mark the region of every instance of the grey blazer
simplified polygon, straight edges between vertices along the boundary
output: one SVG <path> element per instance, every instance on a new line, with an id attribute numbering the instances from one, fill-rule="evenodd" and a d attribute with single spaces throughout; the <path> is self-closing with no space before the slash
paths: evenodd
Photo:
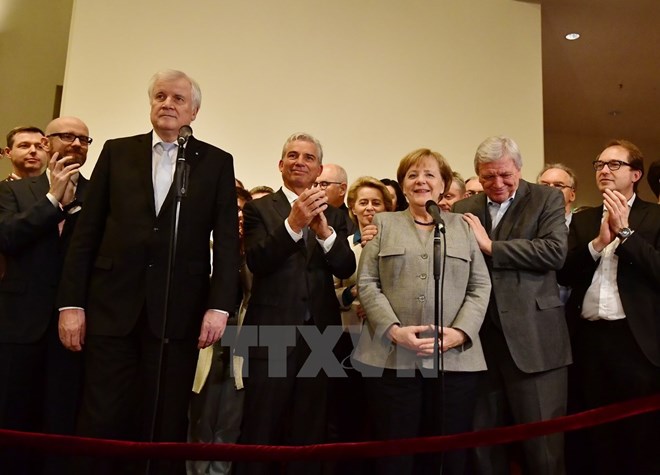
<path id="1" fill-rule="evenodd" d="M 454 211 L 462 213 L 469 212 L 477 216 L 493 238 L 492 255 L 486 259 L 491 273 L 497 315 L 511 355 L 518 368 L 525 373 L 541 372 L 565 366 L 572 362 L 571 350 L 563 306 L 559 296 L 556 275 L 556 271 L 562 268 L 566 256 L 568 231 L 565 222 L 563 194 L 556 189 L 520 180 L 514 200 L 496 228 L 491 231 L 486 197 L 483 193 L 457 202 L 454 206 Z"/>
<path id="2" fill-rule="evenodd" d="M 377 214 L 373 222 L 378 226 L 378 234 L 362 251 L 358 273 L 358 289 L 360 301 L 367 314 L 367 324 L 363 328 L 354 356 L 356 360 L 368 365 L 393 369 L 409 369 L 421 367 L 422 359 L 413 352 L 393 344 L 385 334 L 394 323 L 404 326 L 434 323 L 433 233 L 426 239 L 421 238 L 409 211 Z M 443 213 L 446 225 L 447 253 L 444 288 L 444 326 L 460 329 L 469 337 L 469 343 L 445 352 L 445 371 L 478 371 L 487 369 L 478 334 L 487 309 L 491 287 L 487 267 L 472 232 L 460 216 L 452 213 Z"/>

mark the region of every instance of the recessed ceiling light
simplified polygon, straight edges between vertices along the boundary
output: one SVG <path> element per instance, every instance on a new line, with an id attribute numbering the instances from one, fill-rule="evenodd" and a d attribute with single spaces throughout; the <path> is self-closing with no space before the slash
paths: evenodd
<path id="1" fill-rule="evenodd" d="M 565 36 L 565 37 L 567 40 L 572 41 L 576 40 L 580 38 L 580 35 L 581 34 L 573 32 L 575 33 L 570 33 L 566 35 Z"/>

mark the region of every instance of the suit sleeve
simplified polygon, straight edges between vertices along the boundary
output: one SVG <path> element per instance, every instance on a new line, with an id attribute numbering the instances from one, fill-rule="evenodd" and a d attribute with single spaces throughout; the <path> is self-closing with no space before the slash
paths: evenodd
<path id="1" fill-rule="evenodd" d="M 240 263 L 239 250 L 238 223 L 238 213 L 232 155 L 228 154 L 222 157 L 223 162 L 218 179 L 215 197 L 216 219 L 213 231 L 213 270 L 208 305 L 208 309 L 219 309 L 233 313 L 236 305 L 236 297 L 238 293 L 238 284 Z"/>
<path id="2" fill-rule="evenodd" d="M 523 230 L 525 225 L 534 227 L 532 223 L 525 223 L 526 219 L 533 218 L 536 222 L 535 232 L 528 237 L 498 241 L 493 241 L 492 252 L 493 269 L 512 269 L 542 272 L 561 269 L 566 257 L 567 247 L 567 230 L 565 222 L 563 196 L 558 192 L 544 194 L 546 199 L 537 205 L 541 207 L 540 213 L 527 216 L 523 213 L 519 218 L 521 222 L 520 226 Z M 529 206 L 537 206 L 534 200 L 545 197 L 542 195 L 537 197 L 531 196 Z"/>
<path id="3" fill-rule="evenodd" d="M 89 280 L 95 257 L 105 229 L 105 221 L 108 211 L 110 168 L 112 141 L 108 141 L 104 146 L 87 187 L 85 201 L 77 221 L 66 256 L 58 293 L 58 307 L 85 307 Z"/>
<path id="4" fill-rule="evenodd" d="M 26 210 L 20 212 L 16 192 L 7 182 L 1 182 L 0 187 L 0 252 L 8 254 L 17 253 L 29 248 L 45 234 L 53 231 L 53 229 L 65 216 L 63 211 L 53 205 L 45 195 Z"/>
<path id="5" fill-rule="evenodd" d="M 655 207 L 658 205 L 651 205 L 656 212 L 647 216 L 649 226 L 655 228 L 655 242 L 645 237 L 643 231 L 635 232 L 621 244 L 617 248 L 615 252 L 619 259 L 629 261 L 640 274 L 640 278 L 645 279 L 653 283 L 656 289 L 660 289 L 660 211 L 660 207 Z"/>
<path id="6" fill-rule="evenodd" d="M 335 208 L 326 211 L 329 223 L 333 228 L 337 234 L 336 239 L 330 251 L 324 254 L 327 263 L 333 275 L 342 279 L 350 278 L 356 269 L 356 261 L 355 256 L 348 243 L 346 221 L 342 212 Z"/>
<path id="7" fill-rule="evenodd" d="M 284 218 L 270 216 L 265 203 L 257 203 L 253 201 L 245 204 L 243 211 L 247 266 L 254 275 L 267 275 L 278 271 L 285 263 L 289 257 L 300 251 L 304 241 L 294 242 L 286 230 L 284 223 Z M 277 219 L 278 223 L 268 231 L 268 219 Z"/>

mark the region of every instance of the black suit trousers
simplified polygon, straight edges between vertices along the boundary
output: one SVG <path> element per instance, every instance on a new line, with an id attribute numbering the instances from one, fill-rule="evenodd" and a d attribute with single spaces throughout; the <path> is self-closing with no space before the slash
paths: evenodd
<path id="1" fill-rule="evenodd" d="M 652 365 L 642 352 L 629 329 L 626 319 L 613 321 L 600 320 L 594 321 L 582 320 L 578 322 L 574 348 L 576 356 L 575 369 L 579 379 L 584 409 L 591 409 L 610 404 L 660 393 L 660 368 Z M 593 464 L 589 471 L 603 475 L 627 474 L 648 475 L 660 473 L 660 445 L 657 434 L 660 427 L 660 412 L 656 411 L 596 427 L 586 433 L 595 453 L 582 455 Z"/>
<path id="2" fill-rule="evenodd" d="M 285 377 L 269 377 L 269 360 L 253 358 L 249 359 L 249 372 L 245 380 L 245 400 L 243 422 L 239 442 L 246 444 L 304 445 L 323 443 L 326 439 L 326 415 L 328 384 L 328 379 L 324 372 L 315 377 L 296 377 L 311 352 L 309 347 L 303 338 L 299 336 L 296 346 L 287 356 L 286 363 L 287 373 Z M 283 474 L 317 475 L 321 473 L 321 462 L 310 461 L 287 463 L 283 472 L 277 463 L 248 462 L 236 464 L 236 475 L 276 475 Z"/>
<path id="3" fill-rule="evenodd" d="M 122 440 L 185 442 L 187 438 L 188 410 L 197 357 L 196 339 L 170 340 L 165 346 L 160 384 L 157 392 L 159 370 L 160 340 L 150 330 L 144 311 L 135 329 L 126 337 L 115 337 L 88 335 L 86 339 L 84 364 L 85 378 L 82 403 L 77 431 L 81 436 Z M 117 459 L 85 458 L 75 462 L 77 474 L 91 474 L 144 473 L 144 462 L 126 461 Z M 185 462 L 152 461 L 152 474 L 185 474 Z M 151 429 L 155 410 L 156 414 L 153 438 Z"/>

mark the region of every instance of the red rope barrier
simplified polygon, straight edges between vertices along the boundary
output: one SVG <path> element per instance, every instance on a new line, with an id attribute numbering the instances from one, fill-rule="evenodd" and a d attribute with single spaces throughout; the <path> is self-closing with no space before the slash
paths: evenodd
<path id="1" fill-rule="evenodd" d="M 555 433 L 577 430 L 655 411 L 660 409 L 660 394 L 610 405 L 576 414 L 549 420 L 454 435 L 383 441 L 327 444 L 304 446 L 279 446 L 224 444 L 131 442 L 23 432 L 0 429 L 0 446 L 29 448 L 44 452 L 75 455 L 154 459 L 252 461 L 333 460 L 414 454 L 428 452 L 438 452 L 473 447 L 503 444 Z"/>

